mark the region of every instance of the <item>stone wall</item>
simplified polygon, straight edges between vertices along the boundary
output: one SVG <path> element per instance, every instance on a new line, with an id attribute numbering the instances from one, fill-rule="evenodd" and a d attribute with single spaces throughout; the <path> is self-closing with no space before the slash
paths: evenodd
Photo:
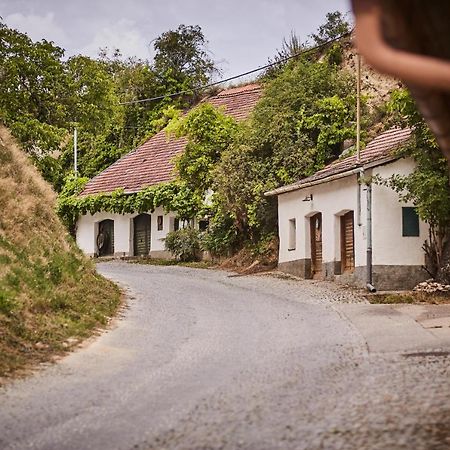
<path id="1" fill-rule="evenodd" d="M 379 265 L 373 266 L 373 284 L 378 291 L 397 290 L 410 290 L 419 283 L 430 277 L 422 266 Z M 332 280 L 342 284 L 350 285 L 361 288 L 365 288 L 367 281 L 367 270 L 366 266 L 361 266 L 357 267 L 351 272 L 340 273 L 341 269 L 340 261 L 323 263 L 323 269 L 322 274 L 324 280 Z M 292 261 L 279 263 L 278 267 L 280 271 L 307 279 L 311 278 L 311 259 L 303 259 Z"/>
<path id="2" fill-rule="evenodd" d="M 311 269 L 311 259 L 300 259 L 302 260 L 297 260 L 279 263 L 278 266 L 279 270 L 286 273 L 303 278 L 308 279 L 312 278 Z"/>

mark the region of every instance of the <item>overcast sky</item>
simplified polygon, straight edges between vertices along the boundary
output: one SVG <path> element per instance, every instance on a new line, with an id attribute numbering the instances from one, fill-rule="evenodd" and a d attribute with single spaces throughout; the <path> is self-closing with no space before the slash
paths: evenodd
<path id="1" fill-rule="evenodd" d="M 100 47 L 119 48 L 124 56 L 136 56 L 143 59 L 152 59 L 151 41 L 167 30 L 176 28 L 180 24 L 201 26 L 213 58 L 222 70 L 224 76 L 231 76 L 266 64 L 269 57 L 273 56 L 281 45 L 283 37 L 288 37 L 292 29 L 304 40 L 324 22 L 326 13 L 337 9 L 346 14 L 350 8 L 348 0 L 221 0 L 22 0 L 0 0 L 0 15 L 7 25 L 27 34 L 34 40 L 45 38 L 66 49 L 66 57 L 79 53 L 95 57 Z"/>

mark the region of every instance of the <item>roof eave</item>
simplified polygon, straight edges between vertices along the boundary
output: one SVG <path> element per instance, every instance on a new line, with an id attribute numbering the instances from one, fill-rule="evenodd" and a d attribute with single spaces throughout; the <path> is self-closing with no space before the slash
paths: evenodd
<path id="1" fill-rule="evenodd" d="M 281 187 L 264 193 L 266 197 L 274 196 L 294 191 L 329 182 L 363 172 L 364 170 L 383 165 L 391 162 L 396 160 L 400 158 L 399 156 L 390 156 L 374 161 L 370 162 L 366 164 L 360 165 L 350 170 L 346 170 L 341 172 L 335 173 L 321 179 L 315 180 L 301 184 L 293 184 Z"/>

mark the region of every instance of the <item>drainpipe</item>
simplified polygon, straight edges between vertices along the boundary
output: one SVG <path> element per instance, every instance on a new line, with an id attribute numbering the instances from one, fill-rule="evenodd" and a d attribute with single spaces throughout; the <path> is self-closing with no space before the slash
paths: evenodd
<path id="1" fill-rule="evenodd" d="M 369 292 L 376 292 L 376 289 L 373 285 L 372 256 L 372 186 L 370 182 L 367 185 L 367 231 L 366 229 L 367 237 L 367 281 L 366 286 Z"/>

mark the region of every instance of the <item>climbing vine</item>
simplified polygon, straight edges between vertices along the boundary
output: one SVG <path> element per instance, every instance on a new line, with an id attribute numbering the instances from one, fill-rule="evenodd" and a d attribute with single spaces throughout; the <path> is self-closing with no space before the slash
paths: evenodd
<path id="1" fill-rule="evenodd" d="M 178 181 L 174 181 L 148 187 L 137 193 L 127 193 L 122 189 L 118 189 L 110 193 L 103 193 L 80 196 L 72 190 L 68 189 L 62 192 L 58 200 L 57 211 L 65 224 L 73 234 L 79 215 L 94 214 L 101 211 L 118 214 L 152 212 L 159 206 L 163 206 L 165 211 L 176 211 L 181 219 L 187 219 L 196 216 L 203 206 L 202 199 L 197 196 L 184 184 Z M 77 186 L 77 191 L 81 192 L 80 188 L 86 180 L 81 180 Z"/>

